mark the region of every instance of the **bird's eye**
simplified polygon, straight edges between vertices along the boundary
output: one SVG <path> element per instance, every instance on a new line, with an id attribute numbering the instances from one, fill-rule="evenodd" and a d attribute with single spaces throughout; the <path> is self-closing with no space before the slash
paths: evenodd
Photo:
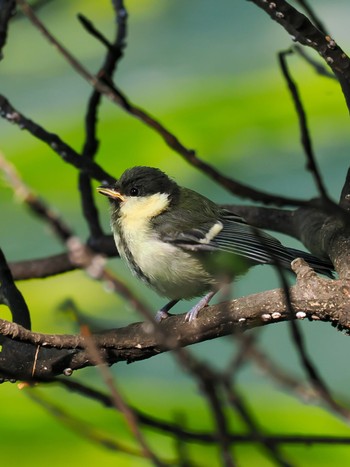
<path id="1" fill-rule="evenodd" d="M 136 187 L 132 187 L 130 190 L 130 195 L 133 196 L 137 196 L 139 193 L 139 189 Z"/>

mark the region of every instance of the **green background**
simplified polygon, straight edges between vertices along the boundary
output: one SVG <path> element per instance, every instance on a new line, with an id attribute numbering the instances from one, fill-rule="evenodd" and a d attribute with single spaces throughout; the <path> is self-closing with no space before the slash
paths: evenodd
<path id="1" fill-rule="evenodd" d="M 289 196 L 311 197 L 317 194 L 311 175 L 305 169 L 305 160 L 299 141 L 298 124 L 292 102 L 278 68 L 276 52 L 292 45 L 289 36 L 254 5 L 245 1 L 207 1 L 134 0 L 125 2 L 130 15 L 126 54 L 118 66 L 116 83 L 133 102 L 155 116 L 188 147 L 196 150 L 199 157 L 245 183 L 264 190 Z M 0 385 L 1 409 L 0 445 L 2 462 L 10 467 L 24 461 L 29 466 L 59 466 L 68 461 L 70 465 L 149 465 L 146 461 L 109 450 L 81 435 L 81 426 L 91 427 L 91 438 L 105 436 L 124 445 L 135 445 L 120 415 L 57 387 L 44 387 L 20 390 L 15 384 Z M 24 18 L 12 21 L 1 67 L 0 90 L 17 109 L 80 151 L 84 140 L 84 114 L 91 89 Z M 241 202 L 198 172 L 167 147 L 159 136 L 109 102 L 104 100 L 99 121 L 100 147 L 97 161 L 116 177 L 127 167 L 139 164 L 158 166 L 176 178 L 179 183 L 192 187 L 223 203 Z M 195 385 L 169 355 L 162 355 L 143 362 L 115 365 L 113 374 L 126 399 L 145 412 L 172 420 L 181 415 L 189 428 L 211 429 L 210 415 Z M 120 326 L 141 319 L 121 298 L 106 292 L 101 284 L 93 282 L 82 272 L 77 271 L 57 277 L 18 283 L 31 310 L 34 331 L 54 333 L 69 333 L 77 331 L 72 319 L 58 310 L 64 299 L 72 298 L 88 317 L 106 327 Z M 349 131 L 348 112 L 337 82 L 316 75 L 300 58 L 293 56 L 289 62 L 304 101 L 320 167 L 331 195 L 337 200 L 348 166 Z M 5 121 L 0 120 L 1 151 L 16 166 L 26 183 L 60 213 L 83 240 L 89 234 L 81 216 L 76 172 L 44 144 Z M 251 364 L 239 376 L 239 387 L 261 425 L 271 433 L 306 433 L 332 435 L 349 435 L 348 425 L 319 406 L 297 399 L 274 384 Z M 113 37 L 114 17 L 110 2 L 60 0 L 43 7 L 39 15 L 53 34 L 93 73 L 99 68 L 104 48 L 83 30 L 75 15 L 82 12 L 109 38 Z M 63 247 L 41 221 L 31 215 L 2 179 L 0 186 L 1 211 L 0 243 L 9 261 L 42 257 L 63 251 Z M 301 323 L 310 353 L 336 396 L 345 401 L 349 399 L 348 339 L 326 324 Z M 280 324 L 256 331 L 260 341 L 275 361 L 301 379 L 305 378 L 289 336 L 289 326 Z M 284 448 L 290 459 L 300 466 L 344 465 L 350 462 L 348 447 L 315 446 Z M 343 49 L 349 49 L 348 19 L 350 12 L 348 2 L 313 1 L 313 5 Z M 223 367 L 236 349 L 232 338 L 226 338 L 191 347 L 191 351 L 214 366 Z M 234 285 L 235 297 L 278 286 L 276 275 L 270 268 L 256 268 Z M 156 311 L 164 302 L 134 280 L 120 262 L 114 259 L 108 264 Z M 242 445 L 233 450 L 241 465 L 273 465 L 255 446 Z M 198 465 L 220 465 L 216 449 L 193 444 L 188 452 Z M 32 399 L 38 395 L 56 404 L 82 421 L 80 428 L 62 414 L 59 420 Z M 168 438 L 148 431 L 147 436 L 158 455 L 173 458 L 174 445 Z M 86 369 L 74 377 L 106 390 L 97 369 Z M 99 196 L 98 203 L 105 228 L 109 230 L 106 200 Z M 287 245 L 299 246 L 296 241 L 280 236 Z M 0 317 L 9 318 L 7 309 L 0 305 Z M 232 428 L 240 429 L 240 420 L 232 419 Z M 186 303 L 177 306 L 183 312 L 190 306 Z"/>

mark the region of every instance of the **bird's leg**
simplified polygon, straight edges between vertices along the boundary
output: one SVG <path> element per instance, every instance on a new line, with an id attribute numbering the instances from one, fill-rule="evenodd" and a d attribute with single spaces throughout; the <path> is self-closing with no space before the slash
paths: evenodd
<path id="1" fill-rule="evenodd" d="M 155 320 L 159 323 L 163 320 L 167 318 L 172 315 L 169 312 L 169 310 L 175 306 L 178 303 L 179 299 L 174 299 L 176 300 L 172 300 L 165 305 L 157 312 L 155 316 Z"/>
<path id="2" fill-rule="evenodd" d="M 198 315 L 199 311 L 200 311 L 205 307 L 206 307 L 212 298 L 217 292 L 219 290 L 213 290 L 206 295 L 194 306 L 191 309 L 186 315 L 185 320 L 189 322 L 190 322 L 196 319 Z"/>

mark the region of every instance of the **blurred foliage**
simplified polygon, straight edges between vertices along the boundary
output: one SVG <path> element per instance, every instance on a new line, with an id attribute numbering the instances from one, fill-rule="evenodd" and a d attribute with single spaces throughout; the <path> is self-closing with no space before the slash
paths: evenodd
<path id="1" fill-rule="evenodd" d="M 291 45 L 289 37 L 249 2 L 194 0 L 190 2 L 131 0 L 125 2 L 130 15 L 127 53 L 117 69 L 116 82 L 132 101 L 146 109 L 204 159 L 252 186 L 289 195 L 314 196 L 316 192 L 310 176 L 304 169 L 305 162 L 299 142 L 298 125 L 291 100 L 277 66 L 276 52 Z M 12 21 L 0 76 L 1 92 L 24 114 L 60 136 L 79 151 L 84 141 L 83 118 L 91 89 L 23 17 Z M 3 402 L 1 432 L 2 461 L 9 466 L 25 461 L 28 466 L 49 464 L 54 467 L 69 461 L 70 465 L 115 465 L 136 466 L 149 465 L 145 461 L 110 451 L 85 439 L 59 422 L 13 385 L 7 384 L 0 387 Z M 190 185 L 221 202 L 232 202 L 232 196 L 197 172 L 166 147 L 160 137 L 105 100 L 100 114 L 99 135 L 101 143 L 97 161 L 117 177 L 127 166 L 142 164 L 158 166 L 177 178 L 181 184 Z M 171 419 L 182 413 L 188 426 L 200 429 L 210 428 L 211 420 L 196 387 L 167 354 L 148 361 L 116 366 L 113 371 L 128 400 L 146 412 Z M 91 319 L 101 318 L 106 327 L 122 325 L 140 318 L 120 299 L 103 291 L 100 284 L 94 283 L 80 271 L 40 281 L 18 283 L 30 307 L 35 330 L 54 333 L 77 331 L 76 324 L 57 309 L 65 299 L 72 298 Z M 349 133 L 347 111 L 337 83 L 316 75 L 298 56 L 291 59 L 292 72 L 301 88 L 320 165 L 333 196 L 337 198 L 348 164 Z M 76 171 L 62 162 L 51 149 L 1 120 L 1 150 L 16 166 L 26 182 L 60 212 L 82 238 L 87 238 L 87 229 L 81 216 Z M 276 433 L 348 434 L 348 428 L 319 407 L 303 405 L 270 384 L 250 367 L 242 372 L 240 384 L 262 426 Z M 113 36 L 114 18 L 110 1 L 62 0 L 49 2 L 38 13 L 51 31 L 92 73 L 98 69 L 104 50 L 81 26 L 76 17 L 78 12 L 87 16 L 108 38 Z M 5 182 L 0 184 L 1 228 L 1 245 L 10 261 L 59 253 L 63 248 L 45 227 L 17 202 Z M 333 390 L 347 399 L 350 376 L 340 355 L 347 355 L 347 340 L 326 326 L 306 323 L 304 327 L 311 350 Z M 127 444 L 130 440 L 126 426 L 118 414 L 57 388 L 40 388 L 41 393 L 110 437 Z M 283 449 L 300 466 L 345 465 L 350 459 L 347 447 L 296 446 Z M 266 347 L 280 364 L 302 378 L 287 326 L 279 325 L 259 332 Z M 348 28 L 344 21 L 350 14 L 348 2 L 312 2 L 332 31 L 345 41 L 343 49 L 349 44 Z M 224 365 L 232 352 L 232 339 L 198 345 L 190 350 L 214 364 Z M 252 271 L 234 287 L 236 295 L 254 292 L 277 284 L 274 272 Z M 234 449 L 242 465 L 272 466 L 256 446 L 242 445 Z M 133 280 L 120 262 L 113 259 L 111 266 L 156 309 L 163 303 L 160 299 Z M 218 462 L 215 448 L 192 445 L 188 452 L 198 465 L 214 465 Z M 173 457 L 172 442 L 149 431 L 147 438 L 164 457 Z M 88 385 L 99 380 L 98 371 L 89 368 L 79 375 Z M 109 229 L 105 199 L 98 199 L 105 227 Z M 1 316 L 8 317 L 5 307 L 0 307 Z M 233 420 L 234 429 L 240 426 L 238 420 Z M 324 342 L 329 342 L 326 356 Z"/>

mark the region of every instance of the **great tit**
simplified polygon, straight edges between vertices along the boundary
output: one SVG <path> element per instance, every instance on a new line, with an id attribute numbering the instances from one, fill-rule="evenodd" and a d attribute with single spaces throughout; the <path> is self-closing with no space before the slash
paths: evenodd
<path id="1" fill-rule="evenodd" d="M 168 311 L 181 299 L 189 299 L 207 294 L 186 316 L 189 321 L 197 317 L 198 311 L 205 306 L 220 287 L 242 273 L 252 265 L 278 263 L 283 268 L 290 269 L 291 261 L 299 257 L 303 258 L 318 272 L 331 276 L 332 263 L 319 259 L 308 253 L 285 247 L 276 238 L 246 223 L 244 219 L 230 211 L 222 208 L 204 196 L 190 189 L 181 187 L 158 168 L 139 166 L 127 169 L 113 186 L 101 186 L 96 189 L 111 201 L 111 226 L 118 251 L 134 274 L 161 295 L 172 300 L 157 313 L 158 321 L 169 315 Z"/>

